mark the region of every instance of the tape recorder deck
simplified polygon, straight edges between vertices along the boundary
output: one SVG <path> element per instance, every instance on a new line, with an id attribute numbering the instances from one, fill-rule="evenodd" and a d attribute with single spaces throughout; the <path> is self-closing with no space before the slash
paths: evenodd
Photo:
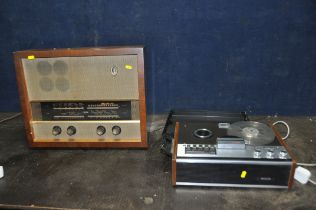
<path id="1" fill-rule="evenodd" d="M 239 114 L 219 113 L 209 112 L 205 113 L 197 112 L 188 112 L 174 111 L 169 116 L 163 134 L 164 140 L 171 138 L 173 143 L 171 148 L 172 158 L 172 183 L 175 187 L 179 185 L 186 186 L 208 186 L 231 187 L 280 188 L 291 188 L 296 162 L 286 144 L 275 129 L 261 122 L 249 121 L 244 113 Z"/>

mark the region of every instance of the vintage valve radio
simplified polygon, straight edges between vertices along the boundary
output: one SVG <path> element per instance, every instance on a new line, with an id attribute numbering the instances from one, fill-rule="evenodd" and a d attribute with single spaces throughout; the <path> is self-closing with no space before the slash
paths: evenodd
<path id="1" fill-rule="evenodd" d="M 147 148 L 145 91 L 144 82 L 144 69 L 143 46 L 130 47 L 83 48 L 73 49 L 31 50 L 15 52 L 14 57 L 21 104 L 25 122 L 28 142 L 31 147 L 92 147 Z"/>

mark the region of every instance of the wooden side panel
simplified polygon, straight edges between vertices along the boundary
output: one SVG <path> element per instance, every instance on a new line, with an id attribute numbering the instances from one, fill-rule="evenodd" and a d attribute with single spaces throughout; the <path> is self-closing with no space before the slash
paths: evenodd
<path id="1" fill-rule="evenodd" d="M 15 52 L 14 55 L 14 59 L 16 70 L 16 74 L 22 112 L 23 114 L 26 131 L 27 140 L 30 147 L 50 147 L 55 148 L 66 147 L 74 148 L 72 147 L 87 148 L 104 148 L 108 147 L 113 148 L 148 148 L 147 138 L 146 117 L 145 80 L 144 67 L 143 50 L 143 46 L 129 46 L 123 47 L 111 46 L 113 47 L 91 48 L 77 48 L 37 50 L 31 50 Z M 28 58 L 30 55 L 36 58 L 65 57 L 71 57 L 73 56 L 77 57 L 90 56 L 125 55 L 137 55 L 138 73 L 139 104 L 140 114 L 141 142 L 88 142 L 90 141 L 82 142 L 74 142 L 76 141 L 68 142 L 34 142 L 34 137 L 31 124 L 32 114 L 31 106 L 29 102 L 29 98 L 27 93 L 25 77 L 23 69 L 22 60 L 24 58 Z"/>
<path id="2" fill-rule="evenodd" d="M 179 122 L 176 122 L 174 138 L 173 147 L 172 164 L 172 185 L 175 186 L 176 186 L 176 163 L 177 149 L 179 137 L 179 130 L 180 126 Z"/>
<path id="3" fill-rule="evenodd" d="M 20 103 L 26 131 L 26 135 L 28 143 L 30 146 L 32 143 L 34 138 L 30 122 L 32 118 L 31 113 L 31 107 L 29 103 L 27 91 L 26 86 L 25 78 L 22 65 L 22 60 L 20 59 L 24 58 L 19 54 L 15 52 L 14 57 L 14 58 L 16 73 L 17 82 L 20 100 Z"/>
<path id="4" fill-rule="evenodd" d="M 139 91 L 139 101 L 140 117 L 141 135 L 142 143 L 142 147 L 148 147 L 147 134 L 147 126 L 146 121 L 147 123 L 146 106 L 146 102 L 145 83 L 145 79 L 144 64 L 144 60 L 143 49 L 139 51 L 138 52 L 138 59 L 139 77 L 138 83 Z"/>
<path id="5" fill-rule="evenodd" d="M 294 173 L 297 166 L 297 162 L 296 158 L 293 154 L 289 147 L 286 143 L 282 138 L 280 134 L 274 126 L 271 126 L 277 138 L 277 139 L 280 143 L 280 144 L 284 146 L 287 152 L 290 156 L 292 159 L 292 163 L 291 170 L 288 182 L 288 189 L 289 191 L 292 187 L 294 180 Z"/>

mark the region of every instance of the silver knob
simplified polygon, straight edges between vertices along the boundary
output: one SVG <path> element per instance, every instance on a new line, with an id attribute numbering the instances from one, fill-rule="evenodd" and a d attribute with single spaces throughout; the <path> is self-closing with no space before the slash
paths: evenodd
<path id="1" fill-rule="evenodd" d="M 257 149 L 255 149 L 253 156 L 254 154 L 254 158 L 260 158 L 261 154 L 261 150 Z"/>
<path id="2" fill-rule="evenodd" d="M 52 135 L 56 136 L 60 135 L 62 131 L 61 127 L 57 126 L 54 126 L 52 129 Z"/>
<path id="3" fill-rule="evenodd" d="M 75 133 L 76 135 L 76 128 L 73 126 L 69 126 L 67 129 L 67 134 L 70 136 L 74 135 Z"/>
<path id="4" fill-rule="evenodd" d="M 106 130 L 107 129 L 103 126 L 98 126 L 96 131 L 97 135 L 101 136 L 105 134 Z"/>
<path id="5" fill-rule="evenodd" d="M 287 152 L 285 150 L 281 150 L 279 154 L 279 158 L 282 159 L 286 159 L 287 155 Z"/>
<path id="6" fill-rule="evenodd" d="M 121 132 L 121 128 L 118 126 L 114 126 L 113 125 L 112 130 L 113 135 L 119 135 Z"/>
<path id="7" fill-rule="evenodd" d="M 266 154 L 266 157 L 270 159 L 274 158 L 273 155 L 274 155 L 274 151 L 272 150 L 268 150 Z"/>

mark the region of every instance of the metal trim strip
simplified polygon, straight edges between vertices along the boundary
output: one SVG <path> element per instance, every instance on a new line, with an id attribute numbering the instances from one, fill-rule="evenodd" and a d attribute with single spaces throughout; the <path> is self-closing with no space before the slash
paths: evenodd
<path id="1" fill-rule="evenodd" d="M 287 190 L 288 186 L 274 185 L 261 185 L 243 184 L 232 184 L 214 183 L 202 183 L 184 182 L 176 182 L 176 185 L 189 186 L 207 186 L 212 187 L 210 186 L 219 187 L 236 187 L 253 188 L 286 188 Z"/>
<path id="2" fill-rule="evenodd" d="M 290 161 L 285 161 L 287 162 L 281 161 L 262 161 L 244 160 L 224 160 L 206 159 L 176 159 L 176 162 L 179 163 L 205 163 L 224 164 L 245 164 L 264 165 L 290 165 L 293 163 Z"/>

